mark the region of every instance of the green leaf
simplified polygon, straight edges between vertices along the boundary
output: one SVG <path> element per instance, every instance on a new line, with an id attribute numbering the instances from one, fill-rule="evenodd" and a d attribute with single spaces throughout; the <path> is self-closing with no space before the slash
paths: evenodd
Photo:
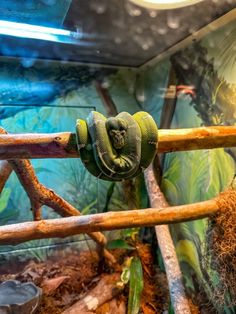
<path id="1" fill-rule="evenodd" d="M 124 268 L 121 275 L 121 279 L 122 283 L 127 284 L 129 282 L 130 278 L 130 267 L 124 267 Z"/>
<path id="2" fill-rule="evenodd" d="M 92 207 L 96 204 L 97 204 L 97 199 L 96 199 L 90 203 L 81 210 L 81 214 L 84 215 L 86 215 L 90 213 Z"/>
<path id="3" fill-rule="evenodd" d="M 169 305 L 168 314 L 175 314 L 174 311 L 172 304 L 170 303 Z"/>
<path id="4" fill-rule="evenodd" d="M 138 235 L 140 228 L 129 228 L 127 229 L 123 229 L 121 232 L 122 236 L 125 238 L 133 238 L 131 239 L 135 238 L 136 235 Z"/>
<path id="5" fill-rule="evenodd" d="M 117 240 L 113 240 L 109 242 L 108 241 L 107 248 L 108 249 L 120 249 L 135 250 L 135 248 L 129 245 L 125 240 L 121 239 L 115 239 Z"/>
<path id="6" fill-rule="evenodd" d="M 175 205 L 192 203 L 209 199 L 215 196 L 230 183 L 235 172 L 235 167 L 234 162 L 230 155 L 220 148 L 221 149 L 204 150 L 167 154 L 165 163 L 163 180 L 162 181 L 162 189 L 167 198 L 170 203 Z"/>
<path id="7" fill-rule="evenodd" d="M 176 247 L 176 252 L 178 256 L 180 262 L 185 262 L 192 267 L 200 279 L 201 277 L 201 270 L 198 263 L 198 253 L 195 246 L 193 242 L 189 240 L 179 240 Z"/>
<path id="8" fill-rule="evenodd" d="M 130 284 L 129 289 L 128 310 L 128 314 L 137 314 L 139 313 L 141 297 L 142 292 L 144 283 L 143 282 L 143 276 L 142 265 L 140 260 L 138 257 L 134 257 L 131 262 L 130 269 Z"/>
<path id="9" fill-rule="evenodd" d="M 1 194 L 0 199 L 0 213 L 4 211 L 6 208 L 10 197 L 11 191 L 11 189 L 9 188 L 4 188 Z"/>
<path id="10" fill-rule="evenodd" d="M 41 173 L 42 172 L 52 173 L 55 172 L 45 167 L 36 167 L 35 170 L 37 174 Z"/>

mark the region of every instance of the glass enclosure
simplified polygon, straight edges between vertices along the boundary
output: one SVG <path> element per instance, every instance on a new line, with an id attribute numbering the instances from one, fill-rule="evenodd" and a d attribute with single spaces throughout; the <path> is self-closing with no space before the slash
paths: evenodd
<path id="1" fill-rule="evenodd" d="M 138 111 L 145 111 L 151 114 L 160 129 L 194 128 L 204 126 L 236 126 L 236 1 L 223 1 L 207 0 L 179 8 L 157 8 L 146 1 L 145 7 L 134 1 L 59 0 L 25 1 L 7 0 L 0 3 L 0 82 L 0 126 L 10 133 L 42 133 L 75 132 L 76 118 L 86 119 L 90 111 L 95 110 L 107 116 L 124 111 L 133 114 Z M 38 159 L 31 161 L 40 182 L 57 193 L 85 214 L 149 207 L 148 198 L 143 176 L 133 181 L 131 188 L 120 182 L 103 181 L 88 173 L 79 158 L 62 159 Z M 236 152 L 234 147 L 159 154 L 162 173 L 160 186 L 170 205 L 189 204 L 213 198 L 230 185 L 235 173 Z M 206 246 L 208 218 L 171 225 L 170 227 L 188 295 L 200 303 L 207 300 L 218 309 L 218 300 L 212 289 L 218 280 L 217 274 L 203 263 Z M 0 246 L 0 273 L 10 273 L 11 268 L 31 260 L 41 262 L 55 255 L 62 259 L 68 252 L 91 248 L 94 244 L 87 237 L 82 235 L 59 239 L 49 239 L 26 242 L 15 246 Z M 33 220 L 29 200 L 16 175 L 12 173 L 1 192 L 0 203 L 0 225 Z M 235 313 L 235 307 L 230 306 L 230 294 L 219 313 Z M 59 217 L 49 208 L 44 206 L 42 215 L 44 219 Z M 108 233 L 108 238 L 116 238 L 118 231 Z M 144 232 L 148 242 L 152 242 L 151 235 Z M 1 173 L 5 161 L 0 161 Z M 157 245 L 154 253 L 160 257 Z"/>

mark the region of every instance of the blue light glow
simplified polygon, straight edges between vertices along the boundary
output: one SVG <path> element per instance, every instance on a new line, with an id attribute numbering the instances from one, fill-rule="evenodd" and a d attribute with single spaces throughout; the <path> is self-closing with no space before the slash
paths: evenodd
<path id="1" fill-rule="evenodd" d="M 70 43 L 74 44 L 78 43 L 78 39 L 81 38 L 81 34 L 77 32 L 73 32 L 63 29 L 58 29 L 54 28 L 28 24 L 12 22 L 0 20 L 0 34 L 5 35 L 24 38 L 27 38 L 43 40 L 57 42 Z"/>

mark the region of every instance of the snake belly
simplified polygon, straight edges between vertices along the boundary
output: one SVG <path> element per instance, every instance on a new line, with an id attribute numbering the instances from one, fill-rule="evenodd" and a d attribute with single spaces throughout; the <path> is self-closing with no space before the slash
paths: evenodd
<path id="1" fill-rule="evenodd" d="M 82 161 L 87 170 L 93 175 L 101 179 L 111 181 L 119 181 L 132 178 L 140 174 L 152 161 L 156 153 L 158 137 L 158 132 L 156 124 L 152 117 L 147 112 L 139 112 L 133 115 L 133 116 L 126 112 L 121 112 L 115 117 L 106 119 L 100 112 L 92 111 L 86 120 L 77 119 L 76 128 L 76 135 L 78 147 Z"/>

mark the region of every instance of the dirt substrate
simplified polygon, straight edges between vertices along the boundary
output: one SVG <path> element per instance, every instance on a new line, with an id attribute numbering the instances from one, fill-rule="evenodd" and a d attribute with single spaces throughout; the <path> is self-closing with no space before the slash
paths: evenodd
<path id="1" fill-rule="evenodd" d="M 40 309 L 37 312 L 37 314 L 59 314 L 83 297 L 85 293 L 92 289 L 99 281 L 104 274 L 112 273 L 112 270 L 106 267 L 100 267 L 97 254 L 93 251 L 85 251 L 81 252 L 72 252 L 66 257 L 60 258 L 60 254 L 53 258 L 42 263 L 36 263 L 32 261 L 25 265 L 24 268 L 16 273 L 9 273 L 0 275 L 0 282 L 9 279 L 15 279 L 23 282 L 32 281 L 37 285 L 41 287 L 43 291 L 43 295 Z M 138 246 L 136 254 L 141 258 L 144 276 L 144 290 L 142 296 L 141 309 L 141 313 L 147 314 L 162 313 L 168 310 L 169 300 L 169 294 L 165 274 L 156 267 L 155 268 L 149 246 L 141 244 Z M 118 249 L 114 253 L 118 261 L 122 263 L 124 256 L 128 253 Z M 127 303 L 128 288 L 125 288 L 123 292 L 119 297 L 120 301 Z M 101 308 L 94 313 L 102 313 Z"/>

